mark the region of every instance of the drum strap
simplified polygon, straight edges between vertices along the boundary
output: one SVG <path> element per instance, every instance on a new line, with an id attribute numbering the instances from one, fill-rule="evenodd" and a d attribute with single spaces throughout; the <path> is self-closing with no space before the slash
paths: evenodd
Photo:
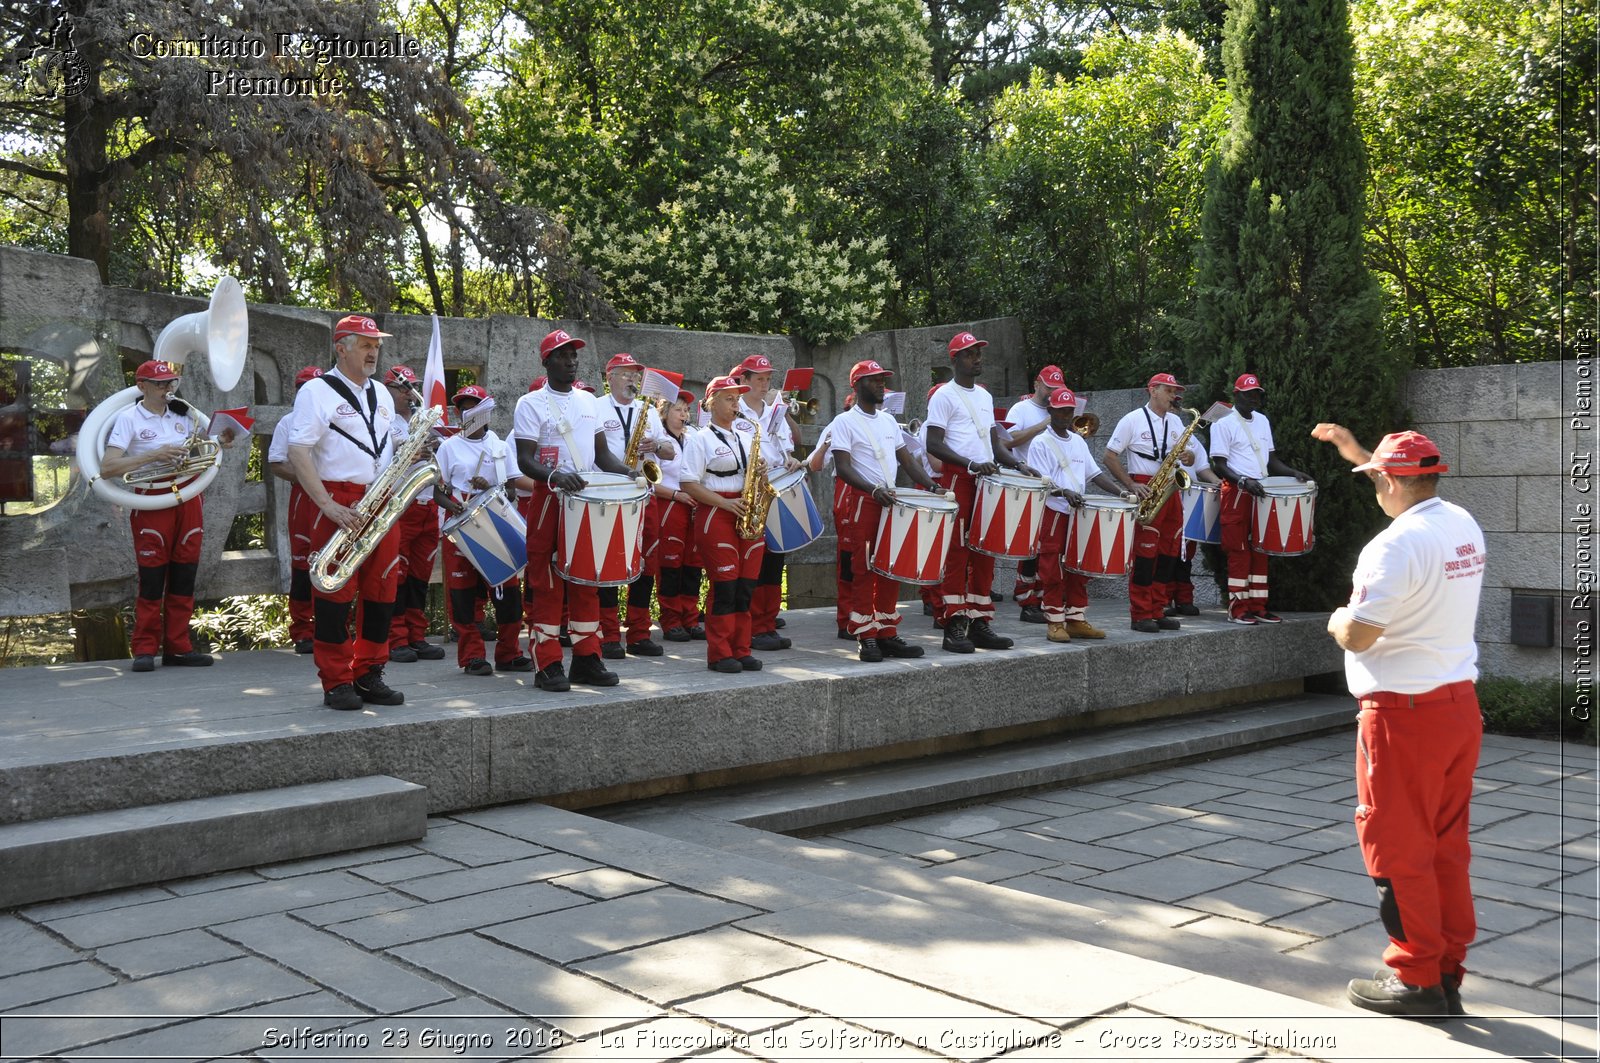
<path id="1" fill-rule="evenodd" d="M 884 450 L 881 438 L 878 434 L 874 434 L 869 437 L 879 466 L 884 486 L 892 488 L 895 480 L 895 467 L 890 458 Z M 890 416 L 880 412 L 877 416 Z M 867 419 L 863 413 L 863 419 Z"/>
<path id="2" fill-rule="evenodd" d="M 539 390 L 544 392 L 546 403 L 551 419 L 557 428 L 565 443 L 574 471 L 582 471 L 577 469 L 577 450 L 569 421 L 556 405 L 551 394 L 551 389 L 547 386 Z"/>
<path id="3" fill-rule="evenodd" d="M 1240 429 L 1250 444 L 1255 454 L 1258 465 L 1261 471 L 1260 475 L 1264 476 L 1268 474 L 1267 459 L 1263 451 L 1260 441 L 1250 426 L 1250 422 L 1245 420 L 1236 410 L 1230 415 L 1238 420 Z"/>
<path id="4" fill-rule="evenodd" d="M 983 456 L 982 461 L 988 462 L 993 460 L 994 454 L 991 442 L 987 435 L 982 432 L 976 410 L 972 403 L 969 390 L 954 384 L 952 388 L 952 393 L 963 405 L 973 425 L 974 431 L 978 437 Z"/>
<path id="5" fill-rule="evenodd" d="M 1070 473 L 1073 468 L 1071 456 L 1065 449 L 1067 444 L 1055 435 L 1054 429 L 1048 429 L 1038 437 L 1046 440 L 1059 469 Z M 1079 482 L 1064 486 L 1068 489 L 1080 494 L 1084 492 L 1086 484 Z"/>

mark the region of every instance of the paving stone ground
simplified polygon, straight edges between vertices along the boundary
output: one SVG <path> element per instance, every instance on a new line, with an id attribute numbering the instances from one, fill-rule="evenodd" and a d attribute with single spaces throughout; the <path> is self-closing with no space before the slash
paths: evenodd
<path id="1" fill-rule="evenodd" d="M 1362 1014 L 1340 1003 L 1337 978 L 1308 991 L 1238 971 L 1239 957 L 1262 956 L 1262 973 L 1301 957 L 1347 976 L 1371 972 L 1382 945 L 1372 892 L 1353 847 L 1349 738 L 1331 737 L 796 840 L 677 811 L 673 836 L 629 823 L 523 803 L 435 818 L 420 841 L 25 907 L 0 915 L 0 1056 L 5 1059 L 284 1060 L 400 1058 L 606 1060 L 1362 1059 L 1595 1058 L 1596 964 L 1595 766 L 1550 743 L 1489 738 L 1475 803 L 1480 939 L 1470 959 L 1469 1019 L 1435 1027 Z M 1216 964 L 1192 942 L 1215 943 Z"/>

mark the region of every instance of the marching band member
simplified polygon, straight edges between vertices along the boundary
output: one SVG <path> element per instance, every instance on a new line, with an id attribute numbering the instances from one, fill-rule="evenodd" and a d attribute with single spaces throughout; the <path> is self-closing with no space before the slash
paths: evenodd
<path id="1" fill-rule="evenodd" d="M 1192 579 L 1192 561 L 1198 550 L 1198 542 L 1180 537 L 1179 554 L 1174 566 L 1174 576 L 1169 588 L 1169 603 L 1165 611 L 1166 616 L 1197 616 L 1201 612 L 1194 602 L 1194 587 Z M 1196 464 L 1191 470 L 1191 475 L 1198 481 L 1216 486 L 1222 482 L 1211 469 L 1209 456 L 1197 433 L 1190 441 L 1197 456 Z"/>
<path id="2" fill-rule="evenodd" d="M 770 469 L 788 471 L 800 466 L 793 456 L 794 432 L 787 405 L 780 401 L 781 395 L 768 402 L 773 374 L 773 365 L 765 355 L 754 354 L 729 372 L 729 378 L 736 380 L 749 391 L 738 404 L 741 431 L 750 431 L 752 425 L 760 425 L 763 452 Z M 751 615 L 754 632 L 750 643 L 753 647 L 764 651 L 789 649 L 793 642 L 778 633 L 785 555 L 766 550 L 753 594 Z"/>
<path id="3" fill-rule="evenodd" d="M 854 578 L 854 557 L 849 545 L 849 537 L 842 522 L 849 516 L 841 504 L 846 484 L 835 474 L 833 492 L 833 511 L 835 515 L 836 561 L 836 625 L 838 639 L 857 641 L 849 626 L 850 603 L 854 597 L 850 588 Z M 834 468 L 831 454 L 833 426 L 839 421 L 836 417 L 820 434 L 817 446 L 803 462 L 810 472 L 819 472 Z M 845 395 L 843 403 L 845 414 L 853 408 L 856 396 L 853 391 Z"/>
<path id="4" fill-rule="evenodd" d="M 163 666 L 212 666 L 213 657 L 194 651 L 189 627 L 194 608 L 194 592 L 204 528 L 202 496 L 198 494 L 166 509 L 129 509 L 138 575 L 134 630 L 131 639 L 134 672 L 153 672 L 155 654 L 160 650 Z M 147 360 L 134 373 L 141 400 L 120 411 L 112 422 L 101 462 L 101 477 L 111 479 L 156 463 L 176 465 L 189 455 L 189 442 L 194 426 L 190 417 L 169 406 L 180 375 L 180 366 L 167 361 Z M 222 446 L 231 448 L 235 437 L 231 429 L 218 438 Z M 135 488 L 140 493 L 151 494 L 168 488 Z"/>
<path id="5" fill-rule="evenodd" d="M 452 626 L 456 635 L 458 664 L 468 675 L 485 676 L 496 672 L 532 672 L 533 660 L 519 652 L 522 623 L 523 597 L 520 576 L 492 588 L 450 539 L 443 540 L 443 562 L 447 589 L 451 599 Z M 459 514 L 476 495 L 503 485 L 531 491 L 534 481 L 513 471 L 508 447 L 488 426 L 493 400 L 485 389 L 472 385 L 461 388 L 453 398 L 462 430 L 442 443 L 435 458 L 441 474 L 433 489 L 435 502 L 453 515 Z M 493 667 L 486 658 L 485 641 L 475 620 L 482 599 L 493 598 L 498 633 Z"/>
<path id="6" fill-rule="evenodd" d="M 1148 404 L 1123 416 L 1113 432 L 1104 457 L 1108 472 L 1128 491 L 1143 499 L 1151 493 L 1146 484 L 1159 469 L 1173 444 L 1182 436 L 1187 426 L 1173 408 L 1184 387 L 1169 373 L 1157 373 L 1147 382 Z M 1143 632 L 1180 629 L 1180 621 L 1164 615 L 1181 540 L 1182 504 L 1175 490 L 1151 525 L 1137 524 L 1129 591 L 1132 630 Z M 1199 456 L 1192 440 L 1178 459 L 1183 466 L 1195 467 Z"/>
<path id="7" fill-rule="evenodd" d="M 1063 371 L 1057 365 L 1047 365 L 1036 375 L 1033 392 L 1011 406 L 1004 419 L 1011 425 L 1007 430 L 1012 448 L 1015 452 L 1027 454 L 1031 443 L 1051 425 L 1049 400 L 1055 390 L 1065 386 Z M 1039 580 L 1039 558 L 1029 558 L 1018 562 L 1013 598 L 1020 608 L 1020 620 L 1025 623 L 1046 623 L 1046 618 L 1040 607 L 1042 590 Z"/>
<path id="8" fill-rule="evenodd" d="M 545 386 L 518 399 L 514 427 L 520 471 L 535 481 L 528 525 L 528 566 L 537 686 L 546 691 L 566 691 L 572 682 L 601 687 L 617 685 L 619 676 L 605 668 L 600 656 L 599 603 L 595 587 L 558 581 L 554 565 L 560 521 L 560 501 L 556 492 L 576 492 L 587 486 L 582 473 L 593 469 L 622 474 L 630 473 L 606 444 L 600 400 L 577 387 L 578 352 L 585 343 L 558 328 L 540 342 L 540 356 L 547 374 Z M 571 679 L 563 668 L 560 637 L 564 587 L 573 646 Z"/>
<path id="9" fill-rule="evenodd" d="M 340 319 L 333 330 L 336 365 L 298 392 L 289 442 L 289 462 L 316 511 L 311 527 L 311 554 L 326 544 L 338 528 L 356 530 L 362 522 L 357 507 L 365 492 L 392 459 L 394 406 L 387 388 L 378 388 L 372 378 L 376 374 L 382 339 L 388 337 L 369 316 L 351 314 Z M 313 587 L 314 655 L 328 708 L 358 710 L 364 704 L 399 705 L 404 695 L 383 681 L 396 586 L 399 528 L 392 525 L 347 584 L 328 594 Z M 354 639 L 349 630 L 351 604 L 359 592 Z"/>
<path id="10" fill-rule="evenodd" d="M 1228 556 L 1228 621 L 1234 624 L 1283 624 L 1283 618 L 1267 610 L 1267 555 L 1251 548 L 1250 516 L 1253 498 L 1264 498 L 1267 492 L 1261 485 L 1262 476 L 1292 476 L 1304 484 L 1310 477 L 1280 460 L 1272 442 L 1272 425 L 1260 408 L 1266 405 L 1267 393 L 1255 373 L 1243 373 L 1233 384 L 1233 412 L 1211 427 L 1211 466 L 1222 479 L 1222 549 Z"/>
<path id="11" fill-rule="evenodd" d="M 1078 397 L 1064 385 L 1049 395 L 1050 416 L 1047 430 L 1033 439 L 1028 449 L 1028 463 L 1053 485 L 1045 503 L 1046 508 L 1039 546 L 1039 574 L 1048 641 L 1066 643 L 1074 638 L 1105 639 L 1105 632 L 1090 625 L 1086 618 L 1088 576 L 1065 571 L 1062 564 L 1071 508 L 1081 508 L 1086 484 L 1093 483 L 1105 492 L 1132 500 L 1133 495 L 1120 492 L 1115 482 L 1094 463 L 1085 439 L 1072 428 Z"/>
<path id="12" fill-rule="evenodd" d="M 1003 466 L 1031 476 L 1033 471 L 1007 446 L 994 419 L 993 396 L 975 381 L 982 370 L 982 349 L 988 343 L 962 331 L 947 344 L 953 370 L 953 380 L 938 389 L 930 401 L 926 425 L 928 454 L 945 464 L 939 483 L 955 494 L 963 527 L 973 521 L 976 498 L 976 477 L 995 474 Z M 1008 649 L 1014 641 L 994 632 L 990 624 L 994 611 L 991 595 L 995 559 L 967 548 L 963 531 L 959 528 L 952 540 L 941 590 L 945 616 L 943 648 L 950 653 L 972 653 L 976 649 Z"/>
<path id="13" fill-rule="evenodd" d="M 903 469 L 913 482 L 927 491 L 940 491 L 937 482 L 915 461 L 903 443 L 901 428 L 892 415 L 879 409 L 891 371 L 870 359 L 855 364 L 849 376 L 856 402 L 831 424 L 831 454 L 843 489 L 835 492 L 835 523 L 844 546 L 854 561 L 848 629 L 859 641 L 858 657 L 862 662 L 876 663 L 888 658 L 919 658 L 924 652 L 921 646 L 911 646 L 899 637 L 898 581 L 872 571 L 866 562 L 876 542 L 883 510 L 894 503 L 893 488 L 898 470 Z"/>
<path id="14" fill-rule="evenodd" d="M 400 541 L 395 610 L 391 623 L 390 661 L 411 664 L 418 660 L 443 660 L 445 649 L 426 642 L 428 591 L 440 543 L 439 509 L 431 493 L 424 492 L 411 502 L 399 521 Z M 407 424 L 420 400 L 418 378 L 407 366 L 395 365 L 382 377 L 397 412 L 394 423 L 395 447 L 402 445 L 407 437 Z"/>
<path id="15" fill-rule="evenodd" d="M 916 442 L 916 446 L 907 445 L 923 464 L 926 472 L 937 480 L 942 474 L 943 464 L 929 454 L 926 443 L 927 437 L 926 419 L 919 423 L 914 422 L 912 434 Z M 919 596 L 923 604 L 923 614 L 933 617 L 935 629 L 944 629 L 946 615 L 941 589 L 938 585 L 921 585 L 919 589 Z M 932 397 L 942 385 L 934 384 L 928 390 L 925 402 L 931 404 Z"/>
<path id="16" fill-rule="evenodd" d="M 650 403 L 639 397 L 642 387 L 644 366 L 627 353 L 617 353 L 606 364 L 605 371 L 609 395 L 601 401 L 602 421 L 609 451 L 623 459 L 641 417 L 645 425 L 631 474 L 638 476 L 646 460 L 660 465 L 660 458 L 677 453 L 661 427 L 659 416 Z M 603 659 L 623 659 L 626 655 L 661 656 L 665 649 L 651 638 L 650 600 L 660 559 L 655 548 L 659 535 L 659 508 L 649 505 L 642 530 L 645 564 L 640 574 L 627 588 L 626 648 L 622 636 L 623 626 L 619 617 L 619 588 L 598 588 Z"/>
<path id="17" fill-rule="evenodd" d="M 706 620 L 708 669 L 723 673 L 760 670 L 763 662 L 752 655 L 751 604 L 764 550 L 764 539 L 742 540 L 737 533 L 737 522 L 746 509 L 742 495 L 750 467 L 753 433 L 737 425 L 740 399 L 750 388 L 726 376 L 713 379 L 707 386 L 704 399 L 712 420 L 689 438 L 681 472 L 683 490 L 698 503 L 694 523 L 697 545 L 709 571 L 711 586 L 710 610 Z M 765 475 L 764 468 L 756 468 L 754 475 Z"/>
<path id="18" fill-rule="evenodd" d="M 658 457 L 662 476 L 653 489 L 652 506 L 656 508 L 657 539 L 647 548 L 656 555 L 653 562 L 658 574 L 657 597 L 665 640 L 682 643 L 707 637 L 698 622 L 701 576 L 693 532 L 694 500 L 682 487 L 683 460 L 697 403 L 693 393 L 681 389 L 672 404 L 663 403 L 660 412 L 664 434 L 675 443 L 672 454 Z M 653 563 L 647 554 L 647 565 Z"/>
<path id="19" fill-rule="evenodd" d="M 272 475 L 290 483 L 287 520 L 291 557 L 291 571 L 288 601 L 290 618 L 289 632 L 296 654 L 313 653 L 312 589 L 309 575 L 310 527 L 316 510 L 297 480 L 288 460 L 289 437 L 294 423 L 294 412 L 292 407 L 275 426 L 268 448 L 268 465 Z M 315 366 L 307 366 L 299 371 L 295 379 L 296 396 L 307 382 L 321 375 L 324 370 Z"/>

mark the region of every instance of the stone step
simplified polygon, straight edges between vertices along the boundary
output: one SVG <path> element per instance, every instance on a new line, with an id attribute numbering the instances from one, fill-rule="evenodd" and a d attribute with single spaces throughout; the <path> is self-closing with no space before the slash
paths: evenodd
<path id="1" fill-rule="evenodd" d="M 0 826 L 0 908 L 191 876 L 420 838 L 426 831 L 426 788 L 391 777 L 374 775 L 47 819 Z"/>

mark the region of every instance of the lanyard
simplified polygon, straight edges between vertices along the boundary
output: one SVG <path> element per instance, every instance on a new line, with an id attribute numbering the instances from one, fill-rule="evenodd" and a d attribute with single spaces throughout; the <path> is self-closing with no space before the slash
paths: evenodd
<path id="1" fill-rule="evenodd" d="M 709 428 L 723 444 L 731 449 L 737 448 L 738 458 L 737 468 L 731 473 L 716 473 L 716 475 L 736 475 L 745 473 L 747 462 L 747 456 L 737 431 L 734 432 L 734 439 L 731 443 L 714 423 Z"/>
<path id="2" fill-rule="evenodd" d="M 1165 414 L 1162 415 L 1163 431 L 1160 447 L 1156 449 L 1153 424 L 1148 405 L 1142 409 L 1146 420 L 1152 443 L 1152 448 L 1157 451 L 1153 460 L 1159 462 L 1165 459 L 1167 453 L 1169 426 Z"/>
<path id="3" fill-rule="evenodd" d="M 375 386 L 369 378 L 367 384 L 366 403 L 361 402 L 342 377 L 327 373 L 317 379 L 323 380 L 339 394 L 347 400 L 366 426 L 371 442 L 370 448 L 338 426 L 330 423 L 330 428 L 348 440 L 373 459 L 375 471 L 379 463 L 383 445 L 379 440 L 375 425 L 377 404 Z"/>
<path id="4" fill-rule="evenodd" d="M 612 403 L 617 413 L 622 426 L 624 446 L 631 437 L 631 421 L 633 410 L 631 403 L 625 408 L 617 405 L 613 398 Z"/>

